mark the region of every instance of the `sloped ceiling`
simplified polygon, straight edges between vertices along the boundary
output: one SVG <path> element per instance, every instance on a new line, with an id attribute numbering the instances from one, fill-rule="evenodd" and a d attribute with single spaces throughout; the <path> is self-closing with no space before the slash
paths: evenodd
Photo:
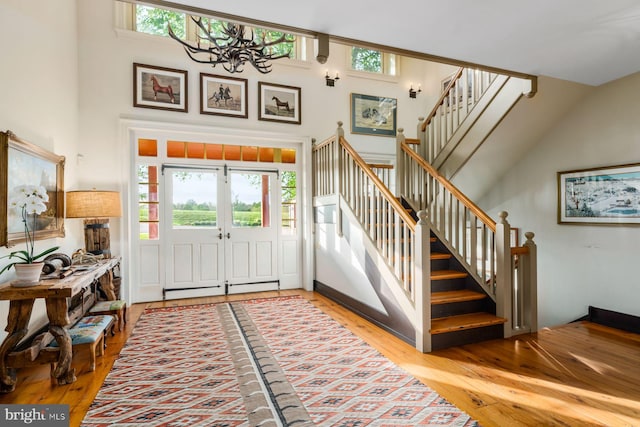
<path id="1" fill-rule="evenodd" d="M 508 0 L 397 0 L 393 1 L 361 0 L 311 2 L 295 0 L 245 1 L 176 0 L 169 2 L 155 0 L 154 3 L 180 7 L 184 5 L 312 31 L 357 40 L 529 74 L 548 76 L 590 85 L 599 85 L 625 76 L 640 70 L 640 2 L 636 0 L 540 0 L 527 2 Z"/>

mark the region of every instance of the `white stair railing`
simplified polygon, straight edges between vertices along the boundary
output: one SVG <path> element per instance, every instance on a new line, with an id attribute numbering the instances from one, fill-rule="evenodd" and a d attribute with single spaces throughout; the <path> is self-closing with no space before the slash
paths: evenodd
<path id="1" fill-rule="evenodd" d="M 427 212 L 429 222 L 432 230 L 496 302 L 497 315 L 509 319 L 505 326 L 505 336 L 530 330 L 537 327 L 535 255 L 535 243 L 533 243 L 533 233 L 529 233 L 527 243 L 512 254 L 511 239 L 511 231 L 506 212 L 500 212 L 500 221 L 497 223 L 440 174 L 408 145 L 404 141 L 403 129 L 398 129 L 397 142 L 396 188 L 397 194 L 409 202 L 414 209 Z"/>
<path id="2" fill-rule="evenodd" d="M 421 142 L 419 154 L 431 164 L 436 159 L 461 125 L 499 74 L 480 70 L 461 67 L 453 74 L 449 83 L 431 111 L 419 126 L 418 136 Z"/>

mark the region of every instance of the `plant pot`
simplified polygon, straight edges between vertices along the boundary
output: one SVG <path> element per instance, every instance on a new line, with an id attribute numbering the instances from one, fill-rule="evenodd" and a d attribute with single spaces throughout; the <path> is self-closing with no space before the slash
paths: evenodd
<path id="1" fill-rule="evenodd" d="M 38 262 L 30 264 L 13 264 L 16 272 L 16 280 L 11 282 L 11 286 L 16 287 L 24 287 L 35 286 L 39 284 L 40 278 L 44 264 L 43 262 Z"/>

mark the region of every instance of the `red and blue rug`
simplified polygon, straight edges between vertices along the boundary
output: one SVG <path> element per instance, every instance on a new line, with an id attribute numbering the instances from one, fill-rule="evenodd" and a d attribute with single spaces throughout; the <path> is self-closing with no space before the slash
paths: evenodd
<path id="1" fill-rule="evenodd" d="M 183 427 L 284 426 L 335 426 L 348 427 L 371 426 L 477 426 L 475 421 L 423 384 L 389 361 L 355 335 L 301 297 L 287 297 L 147 310 L 141 317 L 83 421 L 82 426 L 179 426 Z"/>

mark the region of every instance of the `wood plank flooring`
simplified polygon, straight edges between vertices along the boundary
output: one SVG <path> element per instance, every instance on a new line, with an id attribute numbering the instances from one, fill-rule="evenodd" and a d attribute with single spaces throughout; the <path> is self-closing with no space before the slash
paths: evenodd
<path id="1" fill-rule="evenodd" d="M 109 338 L 106 356 L 98 358 L 95 373 L 88 372 L 88 360 L 74 360 L 78 378 L 75 383 L 65 386 L 54 385 L 50 379 L 48 366 L 21 369 L 18 375 L 18 384 L 15 392 L 0 396 L 0 403 L 64 403 L 70 405 L 71 426 L 78 426 L 140 315 L 146 307 L 170 306 L 283 295 L 301 295 L 380 351 L 384 355 L 475 418 L 484 426 L 640 426 L 640 336 L 585 322 L 571 324 L 507 340 L 500 340 L 437 351 L 430 354 L 421 354 L 409 345 L 392 336 L 326 298 L 312 292 L 296 291 L 283 291 L 133 305 L 129 311 L 129 321 L 124 332 Z"/>

